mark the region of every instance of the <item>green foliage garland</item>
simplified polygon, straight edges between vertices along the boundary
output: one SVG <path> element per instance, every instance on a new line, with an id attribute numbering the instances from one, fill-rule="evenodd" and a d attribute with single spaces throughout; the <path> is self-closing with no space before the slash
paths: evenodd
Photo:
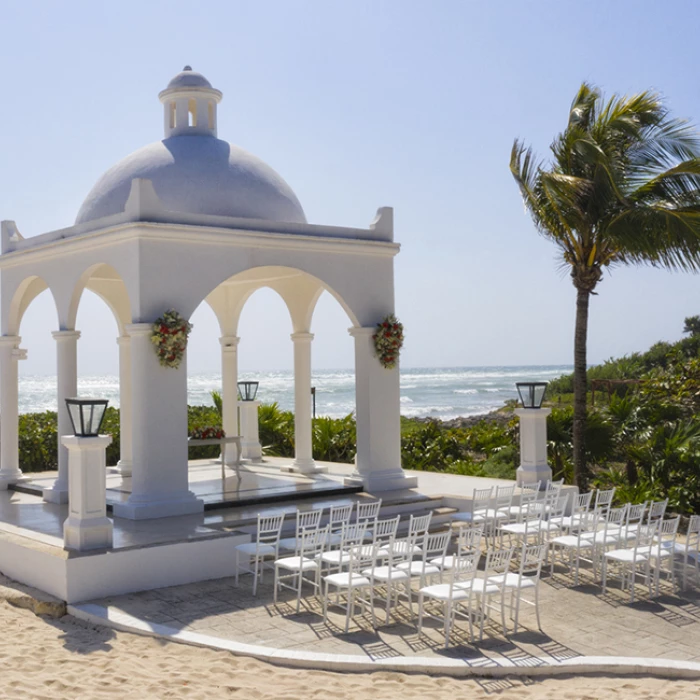
<path id="1" fill-rule="evenodd" d="M 377 324 L 377 329 L 373 336 L 376 354 L 382 366 L 388 369 L 393 369 L 396 365 L 404 341 L 403 326 L 398 320 L 394 314 L 390 314 L 381 322 Z"/>
<path id="2" fill-rule="evenodd" d="M 182 317 L 176 310 L 170 309 L 154 322 L 151 340 L 154 345 L 159 362 L 164 367 L 178 368 L 182 361 L 187 345 L 188 336 L 192 329 L 192 324 Z"/>

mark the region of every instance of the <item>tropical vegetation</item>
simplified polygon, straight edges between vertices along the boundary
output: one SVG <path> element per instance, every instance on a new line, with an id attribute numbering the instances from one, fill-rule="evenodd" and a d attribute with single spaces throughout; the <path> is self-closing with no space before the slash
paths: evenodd
<path id="1" fill-rule="evenodd" d="M 587 409 L 587 329 L 590 297 L 603 277 L 604 270 L 617 265 L 648 264 L 673 270 L 699 270 L 700 264 L 700 138 L 696 129 L 684 121 L 672 118 L 658 94 L 646 92 L 631 96 L 615 95 L 606 102 L 598 89 L 583 83 L 574 98 L 565 130 L 553 140 L 551 163 L 536 162 L 531 148 L 516 140 L 512 148 L 510 168 L 538 231 L 558 247 L 563 268 L 569 272 L 576 291 L 576 312 L 574 348 L 572 449 L 575 481 L 584 488 L 590 476 L 586 466 L 590 448 L 585 444 Z"/>
<path id="2" fill-rule="evenodd" d="M 588 380 L 605 380 L 606 388 L 597 394 L 596 403 L 589 410 L 585 436 L 586 459 L 590 466 L 591 486 L 603 488 L 616 486 L 619 501 L 638 501 L 668 498 L 672 510 L 682 513 L 700 512 L 700 316 L 685 319 L 686 337 L 675 343 L 657 343 L 645 352 L 610 360 L 588 370 Z M 408 469 L 512 479 L 519 462 L 519 429 L 511 405 L 486 416 L 443 422 L 437 420 L 401 418 L 402 465 Z M 573 373 L 550 382 L 547 401 L 552 410 L 548 420 L 548 454 L 554 477 L 571 482 L 574 472 L 574 436 Z M 27 472 L 56 469 L 56 413 L 46 412 L 20 415 L 19 432 L 20 467 Z M 356 447 L 356 427 L 353 414 L 342 418 L 318 417 L 313 422 L 313 456 L 320 461 L 353 463 Z M 294 414 L 271 402 L 259 408 L 259 432 L 265 455 L 292 457 L 294 453 Z M 214 393 L 212 406 L 189 406 L 189 435 L 202 435 L 221 430 L 221 398 Z M 107 464 L 116 464 L 119 458 L 119 410 L 108 407 L 103 430 L 115 437 L 107 452 Z M 190 447 L 190 459 L 217 457 L 220 451 L 218 445 Z"/>

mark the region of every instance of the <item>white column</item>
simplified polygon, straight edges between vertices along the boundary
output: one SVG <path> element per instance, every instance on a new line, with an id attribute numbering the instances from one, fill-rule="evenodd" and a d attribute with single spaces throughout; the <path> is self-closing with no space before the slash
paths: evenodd
<path id="1" fill-rule="evenodd" d="M 18 445 L 18 361 L 22 356 L 24 351 L 19 349 L 19 344 L 22 339 L 18 336 L 0 336 L 0 490 L 6 490 L 9 484 L 18 482 L 24 478 L 19 466 Z"/>
<path id="2" fill-rule="evenodd" d="M 236 336 L 222 336 L 220 340 L 222 356 L 221 358 L 222 372 L 222 427 L 227 436 L 234 436 L 239 435 L 237 390 L 238 364 L 237 348 L 240 338 Z M 228 445 L 224 448 L 224 460 L 226 465 L 236 465 L 236 445 Z"/>
<path id="3" fill-rule="evenodd" d="M 58 425 L 58 477 L 52 486 L 42 490 L 44 501 L 55 503 L 68 503 L 69 480 L 68 467 L 68 452 L 62 441 L 63 436 L 72 435 L 73 431 L 66 404 L 65 399 L 77 396 L 77 342 L 80 337 L 80 332 L 73 330 L 64 330 L 51 333 L 56 341 L 57 361 L 57 403 Z"/>
<path id="4" fill-rule="evenodd" d="M 203 511 L 203 504 L 188 488 L 187 421 L 187 387 L 186 356 L 178 369 L 160 366 L 151 340 L 152 323 L 138 323 L 125 326 L 125 331 L 131 338 L 132 436 L 133 461 L 131 482 L 132 490 L 127 502 L 113 505 L 114 516 L 136 519 L 157 518 L 199 512 Z"/>
<path id="5" fill-rule="evenodd" d="M 516 477 L 518 485 L 543 481 L 552 480 L 552 471 L 548 464 L 547 457 L 547 416 L 551 413 L 551 409 L 545 408 L 519 408 L 514 411 L 519 416 L 520 424 L 520 456 L 521 464 L 516 471 Z"/>
<path id="6" fill-rule="evenodd" d="M 317 467 L 313 459 L 312 448 L 312 423 L 311 374 L 311 343 L 314 337 L 310 332 L 298 332 L 291 335 L 294 347 L 295 412 L 295 459 L 291 466 L 291 471 L 302 473 L 312 473 L 325 470 Z"/>
<path id="7" fill-rule="evenodd" d="M 64 522 L 64 544 L 66 548 L 78 550 L 104 549 L 112 546 L 113 538 L 113 523 L 106 515 L 106 449 L 112 441 L 112 435 L 101 435 L 94 437 L 81 437 L 70 435 L 61 439 L 69 454 L 69 496 L 68 517 Z"/>
<path id="8" fill-rule="evenodd" d="M 259 436 L 258 409 L 260 405 L 261 401 L 239 401 L 238 405 L 240 412 L 240 427 L 242 439 L 241 444 L 242 457 L 252 460 L 259 460 L 262 456 L 262 449 Z"/>
<path id="9" fill-rule="evenodd" d="M 361 482 L 368 492 L 410 488 L 417 486 L 417 478 L 406 476 L 401 466 L 400 425 L 400 375 L 398 365 L 392 369 L 384 368 L 377 358 L 372 337 L 375 331 L 375 327 L 358 327 L 349 330 L 355 341 L 356 420 L 357 436 L 356 472 L 347 482 L 352 484 Z"/>
<path id="10" fill-rule="evenodd" d="M 119 348 L 119 378 L 120 400 L 120 459 L 114 471 L 125 477 L 131 475 L 133 459 L 132 452 L 132 412 L 131 357 L 131 338 L 127 335 L 116 338 Z"/>

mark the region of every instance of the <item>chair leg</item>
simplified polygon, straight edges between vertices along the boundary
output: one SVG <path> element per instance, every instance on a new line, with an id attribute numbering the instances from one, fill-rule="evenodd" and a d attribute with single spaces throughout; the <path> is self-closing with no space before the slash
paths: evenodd
<path id="1" fill-rule="evenodd" d="M 259 571 L 259 560 L 256 555 L 254 558 L 254 574 L 253 593 L 254 598 L 257 592 L 257 587 Z"/>
<path id="2" fill-rule="evenodd" d="M 423 594 L 421 591 L 419 594 L 419 598 L 418 607 L 419 605 L 418 616 L 417 631 L 420 636 L 422 634 L 423 614 L 423 609 L 424 603 Z"/>
<path id="3" fill-rule="evenodd" d="M 240 567 L 239 558 L 239 554 L 240 554 L 238 550 L 236 550 L 235 553 L 235 587 L 239 587 L 239 565 Z"/>
<path id="4" fill-rule="evenodd" d="M 322 595 L 323 601 L 322 599 L 323 609 L 323 616 L 324 624 L 327 624 L 328 616 L 328 605 L 329 585 L 326 580 L 324 583 L 324 592 Z"/>
<path id="5" fill-rule="evenodd" d="M 345 628 L 345 633 L 347 634 L 349 630 L 349 622 L 350 618 L 351 610 L 354 604 L 353 597 L 353 589 L 349 587 L 348 591 L 346 604 L 347 603 L 346 613 Z"/>
<path id="6" fill-rule="evenodd" d="M 447 600 L 449 601 L 445 601 L 443 610 L 444 616 L 444 623 L 445 649 L 447 649 L 449 645 L 449 640 L 451 624 L 451 613 L 452 615 L 451 601 Z"/>
<path id="7" fill-rule="evenodd" d="M 297 601 L 296 608 L 297 615 L 300 611 L 300 603 L 302 590 L 303 576 L 303 572 L 301 569 L 298 573 Z"/>
<path id="8" fill-rule="evenodd" d="M 535 584 L 535 607 L 536 617 L 538 628 L 538 630 L 542 631 L 542 628 L 540 619 L 539 596 L 539 580 L 537 580 Z"/>
<path id="9" fill-rule="evenodd" d="M 278 597 L 279 575 L 279 570 L 277 566 L 275 566 L 274 587 L 274 595 L 273 599 L 275 604 L 277 604 Z"/>
<path id="10" fill-rule="evenodd" d="M 607 559 L 603 556 L 602 565 L 602 593 L 606 595 L 607 587 Z"/>

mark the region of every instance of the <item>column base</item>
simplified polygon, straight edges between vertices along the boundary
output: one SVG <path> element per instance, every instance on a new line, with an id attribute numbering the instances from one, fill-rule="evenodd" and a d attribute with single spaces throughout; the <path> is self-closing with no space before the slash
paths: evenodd
<path id="1" fill-rule="evenodd" d="M 539 485 L 543 488 L 545 482 L 552 479 L 552 469 L 546 464 L 542 465 L 534 466 L 521 466 L 516 469 L 516 481 L 518 486 L 529 483 L 544 482 Z"/>
<path id="2" fill-rule="evenodd" d="M 67 483 L 60 483 L 58 479 L 53 485 L 42 490 L 43 501 L 56 504 L 66 504 L 69 500 L 69 491 Z"/>
<path id="3" fill-rule="evenodd" d="M 0 491 L 7 490 L 9 485 L 17 483 L 26 482 L 31 480 L 31 477 L 23 474 L 20 470 L 15 474 L 4 474 L 0 473 Z"/>
<path id="4" fill-rule="evenodd" d="M 155 494 L 151 497 L 141 496 L 137 497 L 131 496 L 126 502 L 113 505 L 113 516 L 133 520 L 152 519 L 183 515 L 202 513 L 204 509 L 204 503 L 189 491 L 184 493 L 171 495 L 165 494 Z"/>
<path id="5" fill-rule="evenodd" d="M 243 442 L 241 448 L 242 458 L 253 460 L 258 460 L 262 458 L 262 445 L 258 442 Z"/>
<path id="6" fill-rule="evenodd" d="M 349 486 L 357 486 L 362 485 L 367 493 L 371 493 L 384 491 L 409 489 L 417 487 L 418 481 L 417 477 L 407 476 L 405 472 L 402 468 L 390 470 L 384 470 L 363 474 L 356 472 L 352 475 L 344 480 L 344 485 Z"/>
<path id="7" fill-rule="evenodd" d="M 116 474 L 125 477 L 130 477 L 132 474 L 132 462 L 128 460 L 119 460 L 116 466 L 112 467 L 108 467 L 107 471 L 112 474 Z"/>
<path id="8" fill-rule="evenodd" d="M 113 522 L 107 517 L 84 519 L 70 516 L 64 521 L 64 548 L 80 551 L 111 548 L 113 543 Z"/>
<path id="9" fill-rule="evenodd" d="M 287 473 L 310 474 L 316 474 L 327 473 L 328 469 L 327 467 L 317 465 L 313 459 L 295 459 L 291 465 L 287 465 L 280 468 L 280 471 Z"/>

